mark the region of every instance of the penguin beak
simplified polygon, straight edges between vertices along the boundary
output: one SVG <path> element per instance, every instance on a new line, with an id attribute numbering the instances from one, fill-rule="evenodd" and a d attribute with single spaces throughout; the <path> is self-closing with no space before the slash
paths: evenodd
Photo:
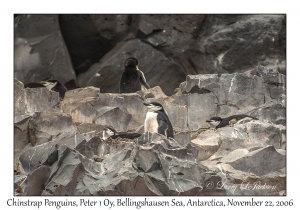
<path id="1" fill-rule="evenodd" d="M 151 104 L 147 103 L 142 103 L 146 106 L 149 106 Z"/>
<path id="2" fill-rule="evenodd" d="M 210 120 L 206 120 L 206 122 L 213 122 Z"/>

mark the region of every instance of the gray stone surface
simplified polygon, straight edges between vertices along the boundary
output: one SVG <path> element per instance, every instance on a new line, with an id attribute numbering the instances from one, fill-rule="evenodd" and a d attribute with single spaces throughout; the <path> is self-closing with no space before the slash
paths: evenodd
<path id="1" fill-rule="evenodd" d="M 26 84 L 32 82 L 39 82 L 48 79 L 58 79 L 62 84 L 71 83 L 76 84 L 76 75 L 73 69 L 68 50 L 66 46 L 60 30 L 58 14 L 45 14 L 41 15 L 37 14 L 31 15 L 18 15 L 14 21 L 14 51 L 15 49 L 14 58 L 14 77 Z"/>
<path id="2" fill-rule="evenodd" d="M 222 74 L 221 76 L 208 74 L 202 75 L 188 75 L 185 82 L 180 84 L 180 89 L 183 94 L 188 94 L 190 103 L 189 112 L 192 115 L 190 119 L 189 128 L 195 130 L 204 125 L 206 119 L 208 119 L 213 116 L 226 117 L 235 114 L 247 114 L 262 120 L 267 120 L 273 123 L 285 125 L 286 113 L 286 105 L 285 76 L 278 72 L 271 69 L 266 68 L 262 66 L 258 66 L 252 70 L 244 73 Z M 197 107 L 198 103 L 201 106 L 200 110 L 196 108 L 193 111 L 193 106 Z M 201 110 L 202 114 L 197 113 L 193 117 L 193 114 Z M 209 99 L 201 99 L 201 97 L 209 97 Z M 204 120 L 200 118 L 204 116 Z"/>
<path id="3" fill-rule="evenodd" d="M 174 89 L 178 86 L 185 76 L 183 68 L 173 61 L 164 56 L 161 52 L 150 46 L 144 42 L 138 39 L 135 39 L 121 42 L 116 47 L 101 58 L 99 62 L 90 67 L 87 72 L 83 73 L 78 76 L 78 81 L 80 86 L 93 86 L 100 87 L 103 92 L 110 92 L 119 93 L 119 83 L 120 77 L 124 68 L 124 63 L 127 58 L 133 55 L 138 59 L 139 65 L 139 69 L 143 72 L 150 87 L 159 86 L 163 89 L 166 94 L 171 95 Z M 163 69 L 165 75 L 173 75 L 171 77 L 161 75 L 162 69 Z M 152 75 L 160 75 L 162 76 L 153 78 Z M 104 76 L 95 76 L 97 73 Z M 153 62 L 154 59 L 157 62 Z"/>
<path id="4" fill-rule="evenodd" d="M 286 188 L 286 114 L 285 89 L 286 83 L 283 75 L 273 70 L 259 66 L 244 73 L 200 75 L 188 76 L 186 82 L 182 83 L 172 96 L 167 96 L 159 86 L 129 94 L 102 93 L 99 88 L 87 87 L 67 91 L 64 98 L 60 101 L 57 93 L 40 88 L 25 89 L 19 80 L 14 81 L 15 88 L 14 145 L 14 153 L 15 195 L 179 195 L 284 195 Z M 143 126 L 147 110 L 143 103 L 153 101 L 161 103 L 164 107 L 174 128 L 174 139 L 155 133 L 144 132 Z M 227 117 L 234 114 L 247 114 L 259 119 L 244 118 L 233 125 L 215 129 L 210 128 L 206 120 L 213 116 Z M 137 132 L 142 136 L 132 139 L 119 137 L 102 140 L 102 130 L 108 125 L 126 133 Z M 214 188 L 208 188 L 212 183 Z M 39 100 L 34 101 L 36 95 Z M 244 187 L 249 186 L 250 190 Z"/>
<path id="5" fill-rule="evenodd" d="M 52 141 L 52 139 L 59 138 L 70 135 L 75 134 L 75 126 L 70 115 L 65 114 L 57 112 L 36 112 L 30 120 L 29 123 L 29 138 L 30 142 L 34 145 L 39 145 L 45 143 L 49 141 Z"/>
<path id="6" fill-rule="evenodd" d="M 244 156 L 231 162 L 228 163 L 234 168 L 238 170 L 239 170 L 252 173 L 256 175 L 260 176 L 276 171 L 285 167 L 286 165 L 285 156 L 277 152 L 273 146 L 268 146 L 268 147 L 257 150 L 244 155 Z"/>
<path id="7" fill-rule="evenodd" d="M 118 79 L 120 78 L 124 60 L 129 57 L 134 56 L 140 61 L 140 69 L 145 72 L 146 77 L 151 87 L 160 86 L 167 95 L 172 95 L 174 89 L 178 87 L 179 83 L 184 81 L 186 75 L 208 74 L 241 73 L 253 69 L 258 65 L 262 65 L 284 74 L 286 73 L 286 14 L 236 14 L 232 15 L 216 14 L 169 14 L 165 15 L 157 14 L 153 15 L 149 14 L 97 14 L 25 15 L 16 15 L 14 22 L 15 26 L 15 77 L 24 83 L 35 82 L 51 78 L 60 80 L 67 88 L 83 87 L 92 85 L 101 88 L 103 93 L 111 92 L 118 93 Z"/>
<path id="8" fill-rule="evenodd" d="M 24 115 L 28 115 L 32 116 L 35 112 L 48 111 L 54 111 L 59 109 L 57 107 L 60 101 L 59 94 L 58 92 L 50 91 L 46 88 L 28 88 L 24 89 L 24 87 L 23 83 L 15 79 L 14 82 L 14 105 L 15 103 L 14 115 L 17 116 Z"/>
<path id="9" fill-rule="evenodd" d="M 197 137 L 197 138 L 192 140 L 191 143 L 198 151 L 198 155 L 197 159 L 198 161 L 202 161 L 207 159 L 217 152 L 221 144 L 222 144 L 221 137 L 220 135 L 215 135 L 215 132 L 212 130 L 208 130 L 208 131 L 200 133 Z"/>
<path id="10" fill-rule="evenodd" d="M 174 195 L 187 192 L 191 195 L 200 191 L 205 180 L 213 176 L 213 173 L 209 174 L 204 166 L 198 166 L 194 161 L 186 159 L 186 149 L 179 146 L 176 143 L 166 139 L 162 136 L 157 134 L 154 141 L 141 145 L 133 143 L 125 143 L 124 148 L 121 147 L 108 155 L 103 156 L 103 161 L 99 163 L 87 158 L 93 155 L 85 152 L 88 147 L 78 146 L 80 154 L 63 145 L 58 148 L 58 153 L 59 161 L 52 166 L 52 172 L 49 179 L 45 185 L 45 189 L 42 194 L 45 195 L 109 195 L 116 194 L 129 195 L 133 193 L 122 187 L 124 181 L 131 181 L 135 180 L 139 177 L 144 180 L 145 184 L 141 185 L 137 185 L 134 189 L 135 193 L 144 193 L 152 195 Z M 105 143 L 100 141 L 100 139 L 94 139 L 90 145 L 96 147 Z M 173 167 L 170 171 L 169 167 L 170 162 Z M 160 144 L 161 140 L 168 144 Z M 106 146 L 113 148 L 113 144 Z M 62 152 L 65 156 L 59 156 Z M 190 191 L 195 188 L 199 190 Z M 85 145 L 89 144 L 92 140 L 87 143 Z"/>
<path id="11" fill-rule="evenodd" d="M 266 122 L 255 121 L 243 122 L 246 120 L 241 120 L 234 126 L 236 127 L 240 127 L 245 129 L 249 137 L 250 142 L 259 142 L 263 145 L 272 145 L 277 149 L 281 148 L 285 148 L 286 137 L 286 131 L 285 126 L 281 125 L 278 125 Z"/>

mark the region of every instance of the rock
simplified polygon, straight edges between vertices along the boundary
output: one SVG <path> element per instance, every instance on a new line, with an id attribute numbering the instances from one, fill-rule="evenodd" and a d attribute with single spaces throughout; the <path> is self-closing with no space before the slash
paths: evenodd
<path id="1" fill-rule="evenodd" d="M 50 91 L 46 88 L 28 88 L 24 89 L 24 87 L 23 83 L 15 79 L 14 82 L 14 96 L 15 108 L 14 112 L 15 116 L 24 115 L 28 115 L 32 116 L 35 112 L 48 111 L 58 111 L 58 107 L 57 107 L 60 101 L 59 94 L 58 92 Z"/>
<path id="2" fill-rule="evenodd" d="M 70 135 L 75 134 L 75 127 L 72 120 L 71 116 L 66 114 L 54 112 L 36 112 L 33 116 L 29 122 L 29 139 L 33 146 L 42 144 L 51 141 L 54 139 L 59 138 Z"/>
<path id="3" fill-rule="evenodd" d="M 31 117 L 27 115 L 19 115 L 21 116 L 16 116 L 14 120 L 14 157 L 16 157 L 26 146 L 29 142 L 28 129 L 28 123 Z"/>
<path id="4" fill-rule="evenodd" d="M 130 122 L 132 117 L 131 115 L 124 112 L 117 107 L 110 107 L 106 106 L 97 110 L 97 115 L 95 119 L 95 123 L 101 125 L 113 125 L 117 130 L 122 131 L 127 131 L 127 128 Z"/>
<path id="5" fill-rule="evenodd" d="M 215 92 L 220 89 L 219 78 L 217 74 L 205 74 L 203 75 L 188 75 L 185 82 L 181 83 L 179 87 L 181 91 L 183 94 L 192 93 L 200 93 L 198 94 L 206 93 Z"/>
<path id="6" fill-rule="evenodd" d="M 98 97 L 100 93 L 100 89 L 92 86 L 88 86 L 90 87 L 80 88 L 76 89 L 67 91 L 65 94 L 64 101 L 81 101 L 83 99 L 89 100 L 90 99 L 94 99 Z"/>
<path id="7" fill-rule="evenodd" d="M 276 71 L 261 66 L 243 73 L 195 75 L 189 75 L 172 96 L 167 96 L 159 86 L 129 94 L 101 93 L 99 88 L 91 87 L 80 88 L 66 91 L 64 99 L 56 101 L 58 96 L 51 91 L 38 88 L 25 89 L 22 83 L 15 79 L 15 115 L 14 119 L 15 139 L 14 169 L 15 181 L 15 195 L 126 195 L 239 195 L 277 195 L 284 194 L 286 187 L 286 124 L 285 77 Z M 147 109 L 142 103 L 154 101 L 161 103 L 166 111 L 174 128 L 174 139 L 157 133 L 145 132 L 143 127 Z M 246 114 L 259 119 L 244 118 L 233 125 L 213 130 L 205 121 L 213 116 L 227 117 L 235 114 Z M 102 130 L 107 125 L 117 129 L 122 135 L 102 141 Z M 148 26 L 145 21 L 136 32 L 141 36 L 148 33 L 152 34 L 159 25 Z M 128 138 L 132 132 L 140 133 L 136 137 Z M 34 101 L 34 96 L 38 96 L 41 101 Z M 132 36 L 135 32 L 131 31 L 128 36 Z"/>
<path id="8" fill-rule="evenodd" d="M 17 116 L 22 115 L 26 113 L 26 93 L 24 88 L 24 84 L 15 78 L 14 79 L 14 115 Z"/>
<path id="9" fill-rule="evenodd" d="M 272 123 L 277 124 L 286 125 L 286 107 L 281 104 L 276 104 L 272 102 L 268 103 L 263 106 L 253 110 L 248 113 L 252 116 L 257 116 L 261 120 L 266 120 Z"/>
<path id="10" fill-rule="evenodd" d="M 205 119 L 208 119 L 213 116 L 227 117 L 234 114 L 247 114 L 260 119 L 261 120 L 267 120 L 267 119 L 273 123 L 285 125 L 285 97 L 286 93 L 285 88 L 285 76 L 274 70 L 266 68 L 262 66 L 259 66 L 254 69 L 245 73 L 223 74 L 221 76 L 208 74 L 202 75 L 188 75 L 185 82 L 180 84 L 180 89 L 183 94 L 188 94 L 188 97 L 193 98 L 194 103 L 199 104 L 205 102 L 210 104 L 200 106 L 208 108 L 204 112 L 203 110 Z M 191 130 L 199 129 L 200 126 L 203 126 L 204 120 L 197 119 L 196 116 L 202 115 L 200 113 L 193 117 L 191 115 L 191 120 L 194 124 L 198 122 L 198 125 L 189 126 Z M 200 97 L 208 97 L 209 94 L 211 98 L 209 103 L 208 99 L 201 100 Z"/>
<path id="11" fill-rule="evenodd" d="M 261 143 L 261 146 L 272 145 L 277 149 L 281 148 L 285 148 L 285 139 L 286 131 L 284 126 L 280 125 L 271 124 L 266 122 L 254 121 L 245 122 L 245 118 L 235 124 L 235 127 L 240 127 L 246 129 L 246 131 L 252 143 L 253 142 Z"/>
<path id="12" fill-rule="evenodd" d="M 191 143 L 198 151 L 198 154 L 197 161 L 202 161 L 207 159 L 217 152 L 222 142 L 220 136 L 220 135 L 214 133 L 214 131 L 210 130 L 203 132 L 198 135 L 197 138 L 192 140 Z"/>
<path id="13" fill-rule="evenodd" d="M 147 109 L 143 104 L 143 99 L 140 95 L 136 93 L 122 94 L 112 94 L 106 93 L 108 94 L 100 94 L 99 99 L 92 102 L 91 104 L 96 111 L 98 117 L 99 117 L 108 111 L 113 110 L 107 113 L 111 120 L 106 122 L 99 119 L 98 124 L 105 123 L 105 125 L 113 126 L 120 131 L 125 131 L 134 130 L 144 124 L 144 120 L 146 115 Z M 115 120 L 121 116 L 122 116 L 122 120 Z M 115 114 L 110 115 L 110 113 L 114 113 L 115 109 Z"/>
<path id="14" fill-rule="evenodd" d="M 262 142 L 251 141 L 248 136 L 248 135 L 243 128 L 237 127 L 223 127 L 223 128 L 216 130 L 218 131 L 207 138 L 218 138 L 221 142 L 218 151 L 213 154 L 209 159 L 212 160 L 218 160 L 228 154 L 228 153 L 241 148 L 260 148 L 266 145 Z M 205 141 L 204 139 L 201 140 Z"/>
<path id="15" fill-rule="evenodd" d="M 174 138 L 176 142 L 182 146 L 185 146 L 191 143 L 191 137 L 189 133 L 187 132 L 182 132 L 174 134 Z"/>
<path id="16" fill-rule="evenodd" d="M 193 162 L 195 161 L 195 159 L 192 153 L 187 146 L 183 147 L 179 144 L 173 139 L 169 138 L 166 138 L 166 136 L 156 133 L 147 132 L 140 136 L 137 140 L 137 145 L 140 146 L 140 149 L 150 149 L 158 150 L 166 154 L 167 155 L 175 156 L 176 158 L 185 160 L 189 160 Z"/>
<path id="17" fill-rule="evenodd" d="M 75 133 L 75 134 L 70 136 L 66 136 L 62 138 L 53 139 L 52 141 L 44 143 L 45 144 L 38 145 L 34 147 L 30 146 L 25 148 L 21 153 L 19 157 L 19 159 L 20 163 L 26 174 L 30 173 L 44 164 L 47 165 L 53 165 L 53 163 L 57 162 L 58 158 L 58 157 L 55 151 L 57 151 L 58 145 L 58 144 L 63 145 L 68 145 L 69 148 L 74 148 L 84 140 L 83 136 Z"/>
<path id="18" fill-rule="evenodd" d="M 238 159 L 234 160 L 231 161 L 233 162 L 228 162 L 232 167 L 238 170 L 245 171 L 261 176 L 278 170 L 284 168 L 286 163 L 285 160 L 284 156 L 277 152 L 273 146 L 268 146 L 270 147 L 263 148 L 249 153 Z M 261 164 L 257 164 L 257 160 L 259 160 Z"/>
<path id="19" fill-rule="evenodd" d="M 50 175 L 50 168 L 46 166 L 41 166 L 36 170 L 29 174 L 27 182 L 27 186 L 25 194 L 28 196 L 36 196 L 41 195 L 42 192 L 44 188 L 44 185 L 48 179 Z"/>
<path id="20" fill-rule="evenodd" d="M 133 130 L 137 128 L 144 123 L 144 117 L 146 116 L 147 108 L 143 104 L 143 100 L 141 96 L 135 93 L 125 94 L 105 94 L 99 93 L 99 89 L 90 87 L 88 88 L 76 89 L 71 91 L 71 93 L 67 92 L 65 97 L 60 106 L 63 112 L 70 114 L 74 122 L 87 123 L 91 124 L 95 123 L 99 125 L 105 126 L 107 125 L 115 127 L 117 130 L 122 131 Z M 71 99 L 76 97 L 74 96 L 77 95 L 76 100 Z M 80 94 L 76 93 L 80 92 Z"/>
<path id="21" fill-rule="evenodd" d="M 28 176 L 22 175 L 15 175 L 14 178 L 14 186 L 15 190 L 14 195 L 16 195 L 14 196 L 19 195 L 24 193 L 24 189 L 25 187 L 23 186 L 25 181 L 27 177 Z"/>
<path id="22" fill-rule="evenodd" d="M 207 173 L 207 169 L 204 166 L 200 167 L 193 161 L 186 158 L 187 153 L 182 151 L 186 150 L 171 140 L 167 139 L 162 135 L 158 134 L 153 134 L 153 142 L 151 136 L 140 137 L 141 139 L 148 138 L 147 143 L 139 146 L 134 143 L 127 144 L 124 148 L 104 156 L 102 162 L 95 162 L 87 157 L 65 146 L 58 146 L 59 160 L 52 166 L 53 170 L 42 194 L 47 195 L 137 195 L 133 193 L 144 192 L 148 195 L 176 195 L 180 193 L 191 195 L 198 194 L 202 189 L 205 181 L 213 177 L 213 173 Z M 94 141 L 89 145 L 97 147 L 94 143 L 104 144 L 98 138 L 83 144 L 87 145 L 92 141 Z M 127 187 L 135 180 L 142 185 L 136 185 L 135 189 L 129 190 Z M 169 165 L 171 161 L 173 169 L 169 170 Z M 208 196 L 208 192 L 202 192 Z M 79 146 L 81 152 L 83 147 Z"/>
<path id="23" fill-rule="evenodd" d="M 116 47 L 100 59 L 99 63 L 98 63 L 93 66 L 86 72 L 79 75 L 78 79 L 80 86 L 90 86 L 90 85 L 101 88 L 101 92 L 118 93 L 119 89 L 118 85 L 121 74 L 124 68 L 124 63 L 127 58 L 135 55 L 139 62 L 139 68 L 144 74 L 148 84 L 152 87 L 156 86 L 160 86 L 163 91 L 168 95 L 171 95 L 176 87 L 185 79 L 184 69 L 175 62 L 170 60 L 163 54 L 159 51 L 138 39 L 134 39 L 132 40 L 120 42 Z M 95 76 L 96 74 L 104 75 L 106 76 Z M 164 76 L 162 77 L 162 70 L 163 68 Z M 167 76 L 172 74 L 172 77 Z M 154 60 L 157 62 L 152 62 Z"/>
<path id="24" fill-rule="evenodd" d="M 59 94 L 58 92 L 50 91 L 46 88 L 28 88 L 30 89 L 26 89 L 26 99 L 27 109 L 25 113 L 25 114 L 32 115 L 36 112 L 49 111 L 59 111 L 58 107 L 57 107 L 60 101 Z"/>
<path id="25" fill-rule="evenodd" d="M 102 125 L 93 124 L 85 123 L 77 123 L 79 122 L 75 123 L 76 126 L 78 131 L 82 134 L 84 134 L 94 132 L 95 134 L 98 133 L 96 134 L 101 134 L 102 137 L 102 132 L 104 128 Z"/>
<path id="26" fill-rule="evenodd" d="M 206 124 L 206 120 L 210 118 L 210 116 L 216 116 L 217 114 L 217 100 L 214 94 L 208 93 L 210 94 L 190 94 L 188 98 L 188 126 L 189 130 L 194 131 L 198 130 L 199 129 Z"/>
<path id="27" fill-rule="evenodd" d="M 158 99 L 163 99 L 167 97 L 160 87 L 161 86 L 155 86 L 155 87 L 148 89 L 143 90 L 141 91 L 137 91 L 138 94 L 145 99 L 151 98 Z"/>
<path id="28" fill-rule="evenodd" d="M 78 78 L 78 86 L 83 87 L 92 85 L 100 88 L 105 92 L 118 93 L 118 82 L 125 59 L 131 56 L 137 57 L 151 87 L 160 86 L 165 93 L 170 96 L 173 92 L 184 79 L 186 75 L 242 73 L 251 70 L 260 64 L 286 75 L 286 15 L 277 14 L 251 15 L 193 14 L 176 15 L 172 14 L 164 15 L 157 14 L 153 15 L 145 14 L 135 15 L 123 14 L 119 15 L 109 14 L 85 14 L 81 15 L 63 14 L 61 15 L 19 15 L 15 17 L 15 77 L 26 84 L 30 82 L 39 82 L 46 79 L 57 79 L 69 89 L 76 88 Z M 254 32 L 249 35 L 248 31 Z"/>
<path id="29" fill-rule="evenodd" d="M 99 137 L 97 136 L 95 137 L 94 137 L 88 141 L 84 140 L 79 144 L 77 145 L 75 149 L 81 154 L 90 159 L 95 156 L 101 157 L 105 155 L 106 153 L 104 155 L 100 155 L 99 152 L 98 148 L 102 146 L 100 145 L 103 144 L 103 143 Z M 109 153 L 109 148 L 108 151 Z"/>
<path id="30" fill-rule="evenodd" d="M 278 71 L 271 68 L 267 68 L 263 66 L 260 65 L 258 66 L 252 70 L 251 69 L 251 74 L 256 75 L 262 78 L 263 82 L 271 85 L 280 86 L 286 86 L 286 76 L 283 74 L 278 72 Z"/>
<path id="31" fill-rule="evenodd" d="M 243 157 L 249 153 L 250 152 L 246 149 L 237 149 L 233 151 L 223 157 L 220 161 L 221 162 L 226 163 L 230 163 L 235 161 Z"/>
<path id="32" fill-rule="evenodd" d="M 241 72 L 241 69 L 247 70 L 253 68 L 256 64 L 261 65 L 278 70 L 285 61 L 285 36 L 286 19 L 285 15 L 207 15 L 204 21 L 199 34 L 198 43 L 193 46 L 201 50 L 199 50 L 193 53 L 192 60 L 198 73 L 217 73 L 215 71 L 222 73 L 226 71 L 226 73 Z M 273 29 L 271 30 L 266 29 L 267 25 Z M 261 31 L 267 32 L 261 36 Z M 250 35 L 247 31 L 254 31 Z"/>
<path id="33" fill-rule="evenodd" d="M 207 160 L 200 162 L 211 170 L 215 169 L 214 170 L 222 179 L 215 186 L 214 184 L 214 189 L 221 189 L 226 190 L 226 195 L 246 195 L 250 196 L 259 195 L 279 195 L 279 192 L 286 188 L 286 179 L 285 172 L 282 172 L 282 169 L 276 172 L 271 173 L 261 176 L 254 175 L 254 174 L 234 169 L 231 165 L 222 163 L 215 161 L 211 161 Z M 227 156 L 228 160 L 233 159 L 237 159 L 244 155 L 243 153 L 247 154 L 247 150 L 239 149 Z M 236 158 L 235 155 L 239 156 Z"/>
<path id="34" fill-rule="evenodd" d="M 187 76 L 186 82 L 182 83 L 180 86 L 182 93 L 197 93 L 205 95 L 205 93 L 212 93 L 217 100 L 216 104 L 218 104 L 219 112 L 224 112 L 222 109 L 222 105 L 236 107 L 235 111 L 238 109 L 242 109 L 250 105 L 253 107 L 257 107 L 263 104 L 264 102 L 263 82 L 257 77 L 255 77 L 248 73 L 249 74 L 234 73 L 236 74 L 223 74 L 219 77 L 216 75 L 191 75 Z"/>
<path id="35" fill-rule="evenodd" d="M 62 33 L 68 47 L 70 55 L 72 59 L 73 65 L 77 75 L 86 72 L 92 64 L 98 62 L 100 58 L 112 49 L 116 44 L 124 39 L 129 31 L 132 23 L 131 15 L 97 14 L 98 15 L 89 14 L 83 15 L 65 14 L 61 14 L 59 17 L 59 21 Z"/>
<path id="36" fill-rule="evenodd" d="M 32 82 L 39 82 L 48 79 L 57 79 L 68 88 L 70 85 L 76 88 L 76 76 L 72 66 L 68 51 L 61 34 L 58 18 L 58 15 L 37 15 L 18 15 L 14 20 L 15 22 L 14 27 L 15 31 L 14 35 L 15 41 L 14 45 L 15 47 L 14 72 L 15 78 L 26 84 Z"/>
<path id="37" fill-rule="evenodd" d="M 93 108 L 92 102 L 97 100 L 99 97 L 100 92 L 99 88 L 91 87 L 85 87 L 87 88 L 82 88 L 71 90 L 66 92 L 63 100 L 60 104 L 61 109 L 63 112 L 71 115 L 74 122 L 87 123 L 93 123 L 95 120 L 97 112 L 94 107 Z"/>

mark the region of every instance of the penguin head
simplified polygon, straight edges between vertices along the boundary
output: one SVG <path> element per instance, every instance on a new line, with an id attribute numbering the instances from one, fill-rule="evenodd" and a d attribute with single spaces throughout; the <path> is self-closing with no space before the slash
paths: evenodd
<path id="1" fill-rule="evenodd" d="M 136 58 L 132 57 L 128 58 L 127 58 L 124 65 L 126 67 L 134 67 L 134 68 L 138 66 L 138 60 Z"/>
<path id="2" fill-rule="evenodd" d="M 157 111 L 161 110 L 159 111 L 164 111 L 163 107 L 160 103 L 154 102 L 150 102 L 152 103 L 143 103 L 146 107 L 147 105 L 148 111 L 153 112 Z"/>
<path id="3" fill-rule="evenodd" d="M 114 129 L 107 127 L 103 129 L 103 140 L 105 140 L 110 137 L 115 135 L 115 133 L 116 133 Z"/>
<path id="4" fill-rule="evenodd" d="M 48 80 L 46 81 L 41 81 L 40 83 L 49 90 L 50 90 L 55 87 L 58 83 L 58 81 L 54 80 Z"/>
<path id="5" fill-rule="evenodd" d="M 222 120 L 222 118 L 220 117 L 211 117 L 210 120 L 206 120 L 206 122 L 207 122 L 212 126 L 210 127 L 214 127 L 214 128 L 219 125 L 219 124 Z"/>

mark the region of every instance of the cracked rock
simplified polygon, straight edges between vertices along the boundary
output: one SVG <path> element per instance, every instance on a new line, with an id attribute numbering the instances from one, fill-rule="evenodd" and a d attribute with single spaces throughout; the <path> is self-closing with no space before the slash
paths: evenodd
<path id="1" fill-rule="evenodd" d="M 150 195 L 255 195 L 283 195 L 286 190 L 286 106 L 284 101 L 280 101 L 285 95 L 284 77 L 272 70 L 261 67 L 244 73 L 201 75 L 188 76 L 172 96 L 167 96 L 159 86 L 129 94 L 101 93 L 99 88 L 91 87 L 80 88 L 67 91 L 63 100 L 56 101 L 58 94 L 41 88 L 25 89 L 22 83 L 15 79 L 15 99 L 14 134 L 15 150 L 14 155 L 15 195 Z M 160 134 L 148 132 L 144 133 L 143 127 L 147 111 L 143 103 L 154 101 L 161 103 L 169 117 L 174 129 L 174 139 Z M 259 119 L 244 118 L 233 125 L 212 129 L 205 121 L 214 116 L 226 117 L 238 114 L 246 114 Z M 102 139 L 102 131 L 107 124 L 123 134 L 115 138 Z M 140 134 L 133 138 L 127 137 L 135 131 Z M 39 100 L 34 103 L 34 96 L 38 96 Z M 260 187 L 269 185 L 268 190 Z M 251 190 L 245 188 L 246 184 Z"/>
<path id="2" fill-rule="evenodd" d="M 30 141 L 35 147 L 35 145 L 39 145 L 47 142 L 52 141 L 52 139 L 58 138 L 60 136 L 65 136 L 75 134 L 75 127 L 72 120 L 71 116 L 69 115 L 57 112 L 36 112 L 33 116 L 29 122 L 29 135 Z"/>
<path id="3" fill-rule="evenodd" d="M 275 150 L 274 146 L 273 146 L 269 146 L 264 148 L 247 153 L 243 156 L 235 160 L 231 160 L 231 162 L 228 162 L 232 167 L 238 170 L 239 170 L 252 173 L 261 176 L 278 170 L 284 168 L 286 164 L 284 155 L 282 155 Z M 259 160 L 259 164 L 257 164 L 257 160 Z"/>
<path id="4" fill-rule="evenodd" d="M 76 76 L 72 66 L 71 59 L 60 30 L 59 22 L 59 18 L 57 14 L 42 14 L 44 15 L 39 14 L 23 15 L 19 14 L 14 20 L 15 21 L 14 28 L 15 33 L 14 34 L 15 41 L 14 42 L 15 49 L 14 58 L 14 77 L 25 84 L 32 82 L 39 82 L 49 78 L 58 80 L 67 87 L 76 87 Z"/>

